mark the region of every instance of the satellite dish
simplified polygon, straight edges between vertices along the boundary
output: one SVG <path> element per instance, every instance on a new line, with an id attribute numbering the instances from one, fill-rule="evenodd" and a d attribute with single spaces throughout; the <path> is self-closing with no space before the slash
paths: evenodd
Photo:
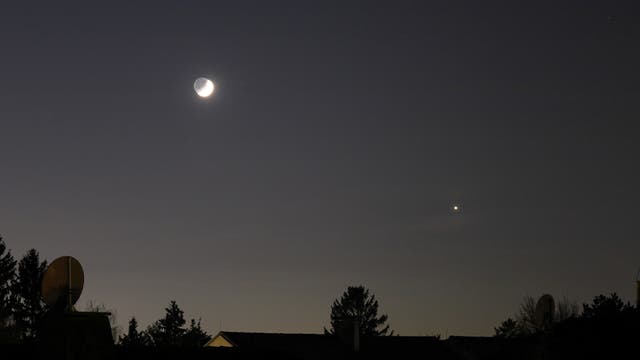
<path id="1" fill-rule="evenodd" d="M 539 299 L 537 303 L 535 308 L 535 312 L 534 316 L 537 327 L 541 330 L 545 330 L 549 328 L 553 320 L 555 313 L 555 302 L 552 296 L 548 294 L 543 294 Z"/>
<path id="2" fill-rule="evenodd" d="M 50 308 L 61 309 L 72 311 L 74 305 L 81 295 L 84 283 L 84 275 L 82 267 L 77 259 L 70 256 L 64 256 L 56 259 L 49 265 L 43 277 L 41 288 L 41 292 L 43 300 Z"/>

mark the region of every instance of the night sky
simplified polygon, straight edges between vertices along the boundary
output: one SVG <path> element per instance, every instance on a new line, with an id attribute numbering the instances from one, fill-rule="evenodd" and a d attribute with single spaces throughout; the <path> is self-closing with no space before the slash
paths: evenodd
<path id="1" fill-rule="evenodd" d="M 402 335 L 492 335 L 494 326 L 516 311 L 523 296 L 547 293 L 585 303 L 600 293 L 615 292 L 634 302 L 635 278 L 640 262 L 638 139 L 640 112 L 640 6 L 633 2 L 574 2 L 396 1 L 225 1 L 115 1 L 87 4 L 44 1 L 0 5 L 0 232 L 16 257 L 35 247 L 48 260 L 71 254 L 84 265 L 86 283 L 79 307 L 91 299 L 116 311 L 121 326 L 134 314 L 144 326 L 161 317 L 170 300 L 175 299 L 189 317 L 201 317 L 206 331 L 321 332 L 329 323 L 330 303 L 350 285 L 364 284 L 377 296 L 392 328 Z M 214 80 L 217 89 L 210 99 L 197 98 L 191 84 L 200 75 Z"/>

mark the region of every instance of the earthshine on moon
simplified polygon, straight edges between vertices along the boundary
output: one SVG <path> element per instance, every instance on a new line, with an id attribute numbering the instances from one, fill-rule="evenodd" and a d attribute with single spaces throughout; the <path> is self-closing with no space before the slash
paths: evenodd
<path id="1" fill-rule="evenodd" d="M 194 89 L 198 96 L 205 98 L 210 96 L 214 91 L 215 86 L 214 85 L 212 81 L 206 78 L 202 77 L 199 78 L 194 81 Z"/>

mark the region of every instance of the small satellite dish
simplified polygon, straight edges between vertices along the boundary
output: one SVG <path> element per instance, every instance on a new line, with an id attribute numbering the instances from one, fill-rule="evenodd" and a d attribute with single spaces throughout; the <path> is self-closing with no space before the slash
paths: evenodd
<path id="1" fill-rule="evenodd" d="M 535 308 L 535 312 L 534 316 L 537 327 L 541 330 L 545 330 L 549 328 L 553 321 L 555 313 L 555 302 L 552 296 L 548 294 L 543 294 L 539 299 L 537 303 Z"/>
<path id="2" fill-rule="evenodd" d="M 49 265 L 43 277 L 41 288 L 41 292 L 43 300 L 50 308 L 57 309 L 63 309 L 67 311 L 72 311 L 74 305 L 81 295 L 84 283 L 84 275 L 82 267 L 77 259 L 70 256 L 64 256 L 56 259 Z"/>

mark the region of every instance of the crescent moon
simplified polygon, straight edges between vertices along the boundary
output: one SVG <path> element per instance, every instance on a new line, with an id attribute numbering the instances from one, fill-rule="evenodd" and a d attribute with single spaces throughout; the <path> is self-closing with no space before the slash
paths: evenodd
<path id="1" fill-rule="evenodd" d="M 194 83 L 194 89 L 198 96 L 205 98 L 211 96 L 214 91 L 215 87 L 213 82 L 207 78 L 201 77 L 197 79 L 196 79 Z"/>

